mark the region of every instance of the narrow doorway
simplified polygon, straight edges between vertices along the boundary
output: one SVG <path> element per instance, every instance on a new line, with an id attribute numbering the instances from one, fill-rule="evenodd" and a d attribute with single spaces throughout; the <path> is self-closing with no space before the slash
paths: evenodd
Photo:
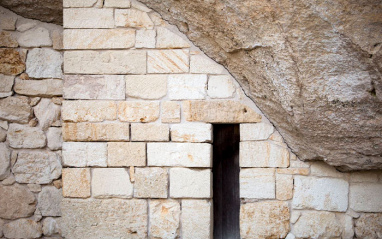
<path id="1" fill-rule="evenodd" d="M 239 183 L 239 174 L 240 170 L 239 165 L 239 155 L 240 129 L 238 124 L 217 124 L 213 126 L 213 174 L 213 188 L 214 222 L 214 239 L 240 239 L 239 216 L 240 206 Z"/>

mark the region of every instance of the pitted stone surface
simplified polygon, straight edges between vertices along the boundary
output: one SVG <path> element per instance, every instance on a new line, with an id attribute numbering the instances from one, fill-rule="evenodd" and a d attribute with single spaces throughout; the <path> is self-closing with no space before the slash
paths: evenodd
<path id="1" fill-rule="evenodd" d="M 173 239 L 177 238 L 179 232 L 180 222 L 180 215 L 181 211 L 179 202 L 175 200 L 152 200 L 149 204 L 149 209 L 150 225 L 149 229 L 150 233 L 150 237 L 155 238 L 164 238 Z"/>
<path id="2" fill-rule="evenodd" d="M 34 48 L 28 52 L 28 55 L 26 63 L 26 72 L 30 77 L 37 78 L 62 78 L 62 70 L 63 58 L 60 52 L 47 48 Z"/>
<path id="3" fill-rule="evenodd" d="M 46 144 L 46 137 L 43 131 L 40 129 L 36 127 L 30 127 L 25 125 L 15 124 L 10 124 L 7 136 L 8 142 L 9 140 L 10 147 L 15 148 L 43 148 Z"/>
<path id="4" fill-rule="evenodd" d="M 47 187 L 43 187 L 42 191 L 39 193 L 38 198 L 38 203 L 37 207 L 40 211 L 42 216 L 53 216 L 51 217 L 61 216 L 61 209 L 62 193 L 62 189 L 57 189 L 56 187 L 52 186 L 45 186 Z"/>
<path id="5" fill-rule="evenodd" d="M 359 219 L 356 220 L 355 225 L 355 233 L 358 239 L 359 238 L 377 238 L 381 237 L 382 233 L 382 214 L 380 213 L 368 213 L 366 214 L 362 214 Z"/>
<path id="6" fill-rule="evenodd" d="M 36 200 L 34 195 L 27 188 L 27 187 L 16 184 L 12 186 L 2 186 L 0 183 L 0 194 L 2 195 L 0 198 L 0 218 L 7 219 L 15 219 L 23 217 L 27 217 L 32 215 L 36 209 Z"/>
<path id="7" fill-rule="evenodd" d="M 163 168 L 155 167 L 148 168 L 136 168 L 135 175 L 134 193 L 134 197 L 141 198 L 167 198 L 168 182 L 168 176 L 167 169 Z"/>
<path id="8" fill-rule="evenodd" d="M 29 104 L 29 100 L 28 98 L 23 96 L 18 96 L 20 97 L 8 97 L 4 99 L 0 99 L 0 119 L 7 120 L 11 122 L 24 123 L 28 123 L 28 122 L 32 115 L 32 111 L 30 106 Z"/>
<path id="9" fill-rule="evenodd" d="M 195 200 L 184 199 L 182 202 L 182 213 L 181 217 L 182 225 L 182 238 L 187 239 L 194 239 L 211 238 L 213 233 L 212 226 L 212 203 L 208 201 L 202 200 Z"/>
<path id="10" fill-rule="evenodd" d="M 73 167 L 85 167 L 90 166 L 107 167 L 107 143 L 91 142 L 92 143 L 84 142 L 64 142 L 62 147 L 63 165 Z"/>
<path id="11" fill-rule="evenodd" d="M 110 122 L 112 123 L 63 123 L 63 139 L 66 141 L 129 141 L 129 123 Z"/>
<path id="12" fill-rule="evenodd" d="M 20 54 L 17 50 L 9 48 L 1 48 L 0 51 L 0 74 L 13 75 L 17 75 L 21 73 L 25 70 L 25 63 Z"/>
<path id="13" fill-rule="evenodd" d="M 13 221 L 8 223 L 4 225 L 4 236 L 8 238 L 39 238 L 42 234 L 42 229 L 41 224 L 33 220 L 29 219 L 18 219 L 20 220 Z"/>

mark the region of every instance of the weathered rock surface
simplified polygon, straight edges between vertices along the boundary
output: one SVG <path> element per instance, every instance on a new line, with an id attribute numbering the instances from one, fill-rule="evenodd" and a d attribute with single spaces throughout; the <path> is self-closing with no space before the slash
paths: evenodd
<path id="1" fill-rule="evenodd" d="M 52 186 L 46 186 L 45 188 L 44 186 L 42 190 L 39 194 L 38 199 L 38 204 L 37 206 L 43 216 L 61 216 L 61 207 L 60 209 L 62 198 L 62 189 L 57 189 L 56 187 Z"/>
<path id="2" fill-rule="evenodd" d="M 60 119 L 61 111 L 61 107 L 55 104 L 54 104 L 52 100 L 46 98 L 42 98 L 38 105 L 34 107 L 34 113 L 39 122 L 38 127 L 44 130 L 48 129 L 53 123 Z"/>
<path id="3" fill-rule="evenodd" d="M 2 186 L 0 183 L 0 218 L 7 219 L 15 219 L 23 217 L 27 217 L 32 215 L 36 208 L 35 203 L 35 198 L 33 194 L 25 187 L 18 184 L 11 186 Z"/>
<path id="4" fill-rule="evenodd" d="M 180 224 L 180 205 L 178 201 L 174 200 L 153 200 L 149 204 L 150 229 L 149 227 L 150 234 L 150 238 L 166 238 L 173 239 L 177 238 Z"/>
<path id="5" fill-rule="evenodd" d="M 7 147 L 5 143 L 0 143 L 0 180 L 2 180 L 6 178 L 9 174 L 10 170 L 10 156 L 11 152 L 10 151 Z"/>
<path id="6" fill-rule="evenodd" d="M 8 48 L 1 48 L 0 51 L 0 73 L 8 75 L 17 75 L 21 73 L 25 70 L 25 63 L 22 59 L 19 52 L 17 50 Z"/>
<path id="7" fill-rule="evenodd" d="M 63 62 L 63 58 L 60 52 L 47 48 L 36 48 L 29 51 L 26 63 L 27 68 L 26 72 L 30 77 L 37 78 L 62 78 L 62 68 L 61 66 Z"/>
<path id="8" fill-rule="evenodd" d="M 355 233 L 358 239 L 359 238 L 381 238 L 382 236 L 382 214 L 380 213 L 373 214 L 369 213 L 371 214 L 365 214 L 361 215 L 359 219 L 356 220 L 355 225 Z"/>
<path id="9" fill-rule="evenodd" d="M 27 125 L 14 124 L 10 124 L 7 136 L 10 146 L 10 147 L 15 148 L 43 148 L 46 144 L 46 137 L 44 133 L 41 129 L 34 127 L 30 127 Z"/>
<path id="10" fill-rule="evenodd" d="M 42 222 L 42 226 L 43 234 L 46 236 L 50 236 L 53 234 L 61 234 L 61 229 L 60 224 L 61 220 L 60 218 L 56 218 L 46 217 Z"/>
<path id="11" fill-rule="evenodd" d="M 0 119 L 19 123 L 28 123 L 28 122 L 31 117 L 32 110 L 29 104 L 29 101 L 27 97 L 22 96 L 20 97 L 9 97 L 0 100 Z"/>
<path id="12" fill-rule="evenodd" d="M 30 219 L 20 219 L 15 221 L 9 222 L 10 223 L 4 225 L 4 236 L 8 238 L 15 238 L 19 239 L 24 238 L 38 238 L 40 237 L 42 233 L 42 229 L 41 224 Z"/>
<path id="13" fill-rule="evenodd" d="M 296 0 L 268 1 L 262 0 L 245 0 L 186 1 L 168 0 L 163 1 L 139 0 L 160 13 L 163 18 L 174 24 L 208 55 L 226 67 L 242 85 L 246 92 L 258 105 L 280 131 L 286 141 L 301 159 L 326 159 L 328 163 L 344 170 L 382 168 L 382 143 L 381 134 L 382 82 L 381 77 L 382 5 L 380 0 L 347 1 L 343 0 L 332 0 L 323 2 Z"/>

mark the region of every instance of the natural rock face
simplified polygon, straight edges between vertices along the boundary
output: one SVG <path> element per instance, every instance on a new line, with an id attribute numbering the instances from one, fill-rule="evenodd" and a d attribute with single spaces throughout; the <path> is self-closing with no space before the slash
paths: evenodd
<path id="1" fill-rule="evenodd" d="M 28 191 L 26 187 L 21 186 L 18 184 L 11 186 L 2 186 L 0 183 L 0 218 L 9 219 L 14 219 L 22 217 L 27 217 L 32 215 L 36 208 L 35 203 L 35 198 L 32 192 Z"/>
<path id="2" fill-rule="evenodd" d="M 381 1 L 364 0 L 358 1 L 332 0 L 323 2 L 296 0 L 269 1 L 261 0 L 245 0 L 186 1 L 168 0 L 161 1 L 139 0 L 161 14 L 163 18 L 174 24 L 207 54 L 225 66 L 241 84 L 247 93 L 278 128 L 286 141 L 301 159 L 326 159 L 328 163 L 344 170 L 381 168 L 382 139 L 379 133 L 382 129 L 381 120 L 382 96 L 381 65 L 382 19 L 382 6 Z"/>
<path id="3" fill-rule="evenodd" d="M 56 187 L 52 186 L 48 186 L 43 188 L 38 197 L 38 208 L 43 216 L 61 216 L 61 210 L 60 206 L 62 198 L 62 189 L 57 189 Z"/>

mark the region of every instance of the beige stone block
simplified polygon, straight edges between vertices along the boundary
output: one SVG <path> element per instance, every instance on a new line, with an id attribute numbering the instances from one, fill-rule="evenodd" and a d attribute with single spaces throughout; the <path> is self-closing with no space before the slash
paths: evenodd
<path id="1" fill-rule="evenodd" d="M 63 0 L 63 7 L 66 8 L 75 8 L 90 7 L 94 6 L 96 4 L 97 0 L 84 0 L 80 1 L 76 0 Z"/>
<path id="2" fill-rule="evenodd" d="M 179 123 L 181 120 L 180 109 L 180 105 L 176 102 L 166 101 L 161 103 L 161 119 L 162 123 Z"/>
<path id="3" fill-rule="evenodd" d="M 52 41 L 50 37 L 49 30 L 43 27 L 36 27 L 21 33 L 18 37 L 17 41 L 21 47 L 43 47 L 52 46 Z"/>
<path id="4" fill-rule="evenodd" d="M 63 94 L 63 81 L 58 79 L 36 80 L 26 80 L 16 79 L 14 89 L 15 92 L 22 95 L 35 96 L 45 97 L 62 96 Z"/>
<path id="5" fill-rule="evenodd" d="M 62 50 L 64 48 L 63 45 L 63 30 L 61 27 L 60 29 L 54 30 L 53 30 L 51 34 L 53 45 L 53 49 L 58 50 Z"/>
<path id="6" fill-rule="evenodd" d="M 381 237 L 382 233 L 382 214 L 380 213 L 365 213 L 367 214 L 362 214 L 359 219 L 355 221 L 355 230 L 356 238 L 376 238 Z"/>
<path id="7" fill-rule="evenodd" d="M 350 204 L 350 208 L 357 212 L 382 212 L 382 184 L 370 183 L 357 183 L 350 185 L 350 194 L 349 198 Z"/>
<path id="8" fill-rule="evenodd" d="M 135 98 L 146 99 L 159 99 L 163 97 L 167 94 L 167 75 L 130 75 L 125 77 L 126 83 L 126 96 Z"/>
<path id="9" fill-rule="evenodd" d="M 10 162 L 11 152 L 10 150 L 5 143 L 0 143 L 0 180 L 3 180 L 7 178 L 10 173 L 10 166 L 11 166 Z"/>
<path id="10" fill-rule="evenodd" d="M 41 191 L 38 195 L 38 208 L 41 213 L 42 216 L 61 216 L 61 210 L 60 206 L 62 198 L 62 190 L 57 188 L 53 186 L 44 186 Z"/>
<path id="11" fill-rule="evenodd" d="M 148 73 L 185 73 L 189 72 L 189 50 L 149 50 L 148 53 L 148 63 L 147 67 Z"/>
<path id="12" fill-rule="evenodd" d="M 310 171 L 310 169 L 308 168 L 283 168 L 281 169 L 277 169 L 277 173 L 280 174 L 298 175 L 302 175 L 306 176 L 309 175 Z"/>
<path id="13" fill-rule="evenodd" d="M 28 51 L 26 62 L 26 72 L 30 77 L 35 78 L 62 78 L 63 75 L 62 70 L 63 58 L 61 53 L 50 48 L 35 48 Z"/>
<path id="14" fill-rule="evenodd" d="M 33 220 L 29 219 L 17 219 L 19 220 L 11 221 L 4 225 L 3 233 L 6 238 L 40 238 L 42 234 L 42 231 L 41 224 Z"/>
<path id="15" fill-rule="evenodd" d="M 12 93 L 12 89 L 14 82 L 15 76 L 12 76 L 0 74 L 0 92 L 3 93 Z"/>
<path id="16" fill-rule="evenodd" d="M 242 204 L 240 210 L 240 232 L 241 238 L 285 238 L 288 233 L 290 229 L 289 222 L 289 217 L 290 217 L 288 204 L 287 202 L 273 201 L 266 201 L 264 202 L 258 202 Z"/>
<path id="17" fill-rule="evenodd" d="M 154 24 L 146 12 L 134 9 L 116 9 L 115 12 L 115 22 L 116 26 L 123 27 L 142 28 L 149 29 L 153 29 L 154 25 Z"/>
<path id="18" fill-rule="evenodd" d="M 119 75 L 88 75 L 84 76 L 80 75 L 66 75 L 64 82 L 64 99 L 96 99 L 125 100 L 125 81 L 123 76 Z"/>
<path id="19" fill-rule="evenodd" d="M 163 168 L 155 167 L 150 167 L 148 168 L 136 168 L 135 173 L 134 197 L 139 198 L 167 198 L 168 182 L 168 176 L 167 169 Z"/>
<path id="20" fill-rule="evenodd" d="M 207 75 L 201 75 L 184 74 L 180 75 L 170 75 L 168 79 L 168 83 L 169 91 L 168 95 L 170 100 L 174 100 L 201 99 L 205 99 L 206 95 L 207 85 Z"/>
<path id="21" fill-rule="evenodd" d="M 116 122 L 114 123 L 63 123 L 63 139 L 66 141 L 129 141 L 129 123 L 122 123 Z"/>
<path id="22" fill-rule="evenodd" d="M 294 158 L 296 157 L 292 152 L 290 156 L 291 157 L 290 166 L 292 168 L 309 168 L 310 166 L 309 162 L 304 162 L 298 159 L 299 158 Z"/>
<path id="23" fill-rule="evenodd" d="M 0 34 L 0 47 L 18 47 L 19 45 L 15 38 L 14 37 L 11 33 L 12 32 L 1 31 Z"/>
<path id="24" fill-rule="evenodd" d="M 183 124 L 171 125 L 171 141 L 180 142 L 211 142 L 212 140 L 212 126 L 211 124 L 201 123 L 187 123 Z"/>
<path id="25" fill-rule="evenodd" d="M 82 200 L 76 199 L 64 199 L 62 203 L 62 236 L 66 238 L 135 238 L 147 238 L 148 210 L 147 201 L 133 199 L 129 200 L 121 199 L 107 199 L 103 200 L 95 199 Z"/>
<path id="26" fill-rule="evenodd" d="M 210 169 L 198 170 L 183 168 L 170 168 L 170 197 L 175 198 L 212 198 L 212 174 Z"/>
<path id="27" fill-rule="evenodd" d="M 236 90 L 234 83 L 233 85 L 233 80 L 231 76 L 229 75 L 223 75 L 213 76 L 213 75 L 209 77 L 208 84 L 208 90 L 207 92 L 209 96 L 210 97 L 214 99 L 217 98 L 231 98 L 233 97 Z"/>
<path id="28" fill-rule="evenodd" d="M 324 162 L 312 162 L 311 165 L 311 175 L 313 176 L 330 177 L 343 178 L 348 176 L 348 174 L 346 173 L 342 173 L 338 171 L 332 166 L 329 165 Z"/>
<path id="29" fill-rule="evenodd" d="M 190 58 L 190 72 L 192 73 L 196 73 L 215 74 L 224 74 L 225 70 L 223 66 L 217 63 L 208 57 L 202 54 L 197 54 L 199 55 L 191 55 Z"/>
<path id="30" fill-rule="evenodd" d="M 153 123 L 155 124 L 131 124 L 131 141 L 169 141 L 169 126 L 167 125 L 161 124 L 157 124 Z"/>
<path id="31" fill-rule="evenodd" d="M 47 145 L 46 144 L 46 137 L 43 131 L 40 129 L 36 127 L 30 127 L 27 125 L 14 124 L 10 124 L 9 129 L 7 135 L 7 139 L 9 143 L 9 146 L 13 148 L 42 148 Z"/>
<path id="32" fill-rule="evenodd" d="M 83 121 L 97 122 L 107 120 L 115 120 L 117 113 L 117 107 L 115 102 L 111 101 L 89 101 L 79 100 L 77 101 L 64 101 L 62 107 L 62 113 L 61 115 L 63 120 L 69 122 L 85 122 Z"/>
<path id="33" fill-rule="evenodd" d="M 264 140 L 268 139 L 271 134 L 272 134 L 274 130 L 273 125 L 261 122 L 260 123 L 252 124 L 240 124 L 240 140 L 243 141 L 247 141 Z"/>
<path id="34" fill-rule="evenodd" d="M 146 166 L 146 144 L 137 142 L 108 142 L 108 166 L 117 167 L 142 166 Z"/>
<path id="35" fill-rule="evenodd" d="M 67 49 L 124 49 L 134 47 L 135 43 L 135 29 L 125 29 L 119 28 L 117 29 L 68 29 L 64 30 L 64 48 Z"/>
<path id="36" fill-rule="evenodd" d="M 92 181 L 91 185 L 92 196 L 96 198 L 131 198 L 133 194 L 133 185 L 131 184 L 129 175 L 126 169 L 122 168 L 96 168 L 92 170 Z"/>
<path id="37" fill-rule="evenodd" d="M 55 234 L 61 234 L 61 218 L 57 218 L 47 217 L 42 220 L 42 230 L 44 235 L 47 236 L 51 236 Z"/>
<path id="38" fill-rule="evenodd" d="M 156 32 L 155 30 L 151 30 L 141 29 L 136 31 L 136 38 L 135 47 L 138 48 L 155 48 L 156 40 Z"/>
<path id="39" fill-rule="evenodd" d="M 330 211 L 345 212 L 348 207 L 348 202 L 349 186 L 348 182 L 342 179 L 330 178 L 304 177 L 306 176 L 294 176 L 294 193 L 293 197 L 292 206 L 295 209 L 310 209 Z"/>
<path id="40" fill-rule="evenodd" d="M 256 123 L 261 121 L 261 116 L 249 107 L 239 102 L 235 101 L 184 101 L 183 105 L 185 116 L 187 121 L 197 121 L 213 123 Z"/>
<path id="41" fill-rule="evenodd" d="M 24 51 L 11 48 L 0 48 L 0 74 L 13 75 L 17 75 L 22 73 L 26 68 L 25 64 Z"/>
<path id="42" fill-rule="evenodd" d="M 157 30 L 157 35 L 156 48 L 165 48 L 169 49 L 178 48 L 189 48 L 190 44 L 184 39 L 179 35 L 164 27 L 158 27 Z"/>
<path id="43" fill-rule="evenodd" d="M 73 167 L 87 167 L 92 166 L 107 167 L 107 143 L 102 143 L 96 142 L 98 143 L 78 142 L 64 142 L 62 149 L 63 165 Z"/>
<path id="44" fill-rule="evenodd" d="M 150 221 L 149 225 L 150 238 L 163 238 L 174 239 L 178 237 L 180 229 L 180 205 L 178 201 L 174 200 L 153 200 L 149 202 L 149 213 Z"/>
<path id="45" fill-rule="evenodd" d="M 208 239 L 212 238 L 213 234 L 212 222 L 213 218 L 213 214 L 212 203 L 208 201 L 202 200 L 192 200 L 186 199 L 182 201 L 182 213 L 181 217 L 182 225 L 182 239 Z"/>
<path id="46" fill-rule="evenodd" d="M 62 170 L 63 192 L 63 196 L 65 197 L 76 198 L 86 198 L 90 197 L 90 169 L 88 168 L 66 168 Z"/>
<path id="47" fill-rule="evenodd" d="M 0 10 L 0 29 L 7 30 L 12 30 L 12 31 L 16 29 L 16 27 L 17 15 L 10 11 L 4 8 L 3 8 L 1 9 Z"/>
<path id="48" fill-rule="evenodd" d="M 378 176 L 380 173 L 380 171 L 365 171 L 363 172 L 354 172 L 350 174 L 350 182 L 372 182 L 378 182 Z"/>
<path id="49" fill-rule="evenodd" d="M 11 220 L 23 217 L 28 217 L 32 216 L 36 209 L 36 199 L 33 193 L 26 187 L 19 184 L 15 184 L 11 186 L 4 186 L 0 184 L 0 191 L 1 195 L 0 200 L 0 217 L 4 219 L 8 219 Z M 2 222 L 0 218 L 0 234 L 1 234 L 1 230 Z"/>
<path id="50" fill-rule="evenodd" d="M 275 169 L 240 169 L 240 198 L 266 199 L 274 199 L 276 194 L 275 193 Z"/>
<path id="51" fill-rule="evenodd" d="M 82 74 L 146 74 L 146 51 L 136 50 L 109 50 L 107 51 L 66 51 L 64 54 L 65 68 L 64 66 L 65 73 Z"/>
<path id="52" fill-rule="evenodd" d="M 137 122 L 147 123 L 148 122 L 152 122 L 156 121 L 159 117 L 159 102 L 127 101 L 123 101 L 125 102 L 119 102 L 118 105 L 118 117 L 120 121 Z"/>
<path id="53" fill-rule="evenodd" d="M 131 4 L 130 0 L 105 0 L 104 3 L 104 7 L 119 8 L 128 8 L 132 5 Z"/>
<path id="54" fill-rule="evenodd" d="M 294 225 L 292 233 L 298 238 L 341 238 L 342 226 L 337 218 L 335 213 L 327 212 L 310 211 L 302 212 L 302 213 L 298 221 Z"/>
<path id="55" fill-rule="evenodd" d="M 44 130 L 46 130 L 51 126 L 58 126 L 60 125 L 55 125 L 55 122 L 60 122 L 61 111 L 61 107 L 48 98 L 42 98 L 39 102 L 34 108 L 34 114 L 38 121 L 38 127 Z"/>
<path id="56" fill-rule="evenodd" d="M 32 109 L 29 104 L 29 98 L 24 96 L 19 96 L 21 97 L 8 97 L 4 99 L 0 99 L 0 119 L 5 120 L 11 122 L 24 123 L 28 123 L 32 115 Z"/>
<path id="57" fill-rule="evenodd" d="M 170 166 L 193 167 L 211 167 L 212 155 L 212 149 L 211 144 L 203 143 L 147 143 L 147 158 L 149 166 Z"/>
<path id="58" fill-rule="evenodd" d="M 280 174 L 276 174 L 276 199 L 281 200 L 288 200 L 292 199 L 293 195 L 293 176 L 291 175 Z"/>
<path id="59" fill-rule="evenodd" d="M 272 143 L 268 141 L 255 141 L 251 142 L 250 141 L 246 142 L 240 142 L 240 167 L 289 167 L 289 153 L 288 149 Z"/>
<path id="60" fill-rule="evenodd" d="M 73 8 L 69 9 L 64 9 L 63 11 L 64 25 L 63 23 L 64 28 L 114 28 L 114 13 L 113 9 L 83 8 Z M 65 41 L 64 44 L 65 46 Z"/>

